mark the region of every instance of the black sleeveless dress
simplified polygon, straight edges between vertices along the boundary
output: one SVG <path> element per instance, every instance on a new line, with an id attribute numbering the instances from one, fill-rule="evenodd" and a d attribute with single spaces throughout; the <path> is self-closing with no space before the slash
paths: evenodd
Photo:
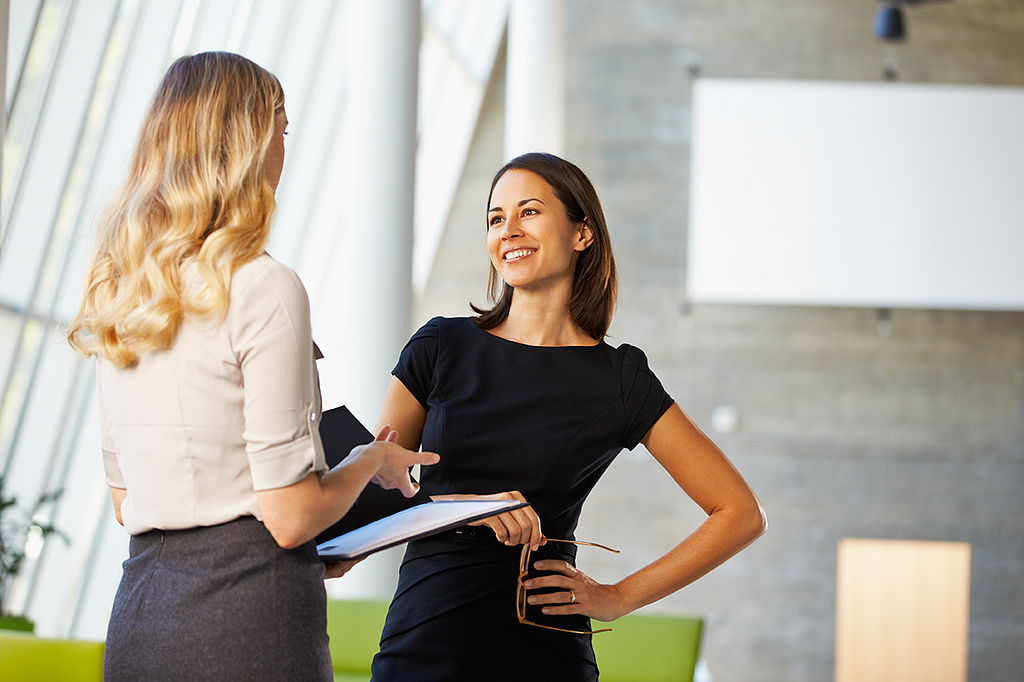
<path id="1" fill-rule="evenodd" d="M 546 538 L 572 539 L 584 500 L 615 456 L 624 448 L 633 449 L 672 403 L 639 349 L 625 345 L 614 348 L 603 342 L 590 347 L 535 347 L 504 340 L 480 329 L 468 318 L 434 318 L 409 340 L 393 373 L 427 409 L 421 448 L 441 454 L 440 464 L 422 468 L 420 484 L 429 495 L 520 491 L 538 513 Z M 374 682 L 413 682 L 435 680 L 597 680 L 597 670 L 590 636 L 557 632 L 518 623 L 515 605 L 520 549 L 501 545 L 487 528 L 467 528 L 409 543 L 373 667 Z M 589 618 L 582 616 L 546 616 L 531 610 L 529 620 L 568 629 L 590 630 Z M 574 562 L 575 545 L 549 543 L 533 556 L 538 559 L 552 556 Z"/>

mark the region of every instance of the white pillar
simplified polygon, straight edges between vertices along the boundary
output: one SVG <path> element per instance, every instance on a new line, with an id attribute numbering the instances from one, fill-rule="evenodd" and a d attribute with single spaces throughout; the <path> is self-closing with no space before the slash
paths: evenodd
<path id="1" fill-rule="evenodd" d="M 564 154 L 566 123 L 565 116 L 566 84 L 566 0 L 511 0 L 509 8 L 507 51 L 507 67 L 504 152 L 506 160 L 528 151 L 543 151 L 560 155 Z"/>
<path id="2" fill-rule="evenodd" d="M 337 338 L 324 340 L 325 356 L 340 348 L 340 392 L 347 407 L 372 431 L 396 360 L 411 332 L 413 215 L 420 10 L 420 0 L 359 0 L 348 4 L 346 63 L 346 144 L 342 147 L 344 174 L 342 251 L 336 263 L 334 298 L 339 302 L 333 326 Z M 326 583 L 331 597 L 391 597 L 396 584 L 401 551 L 390 550 L 370 556 L 342 579 Z"/>
<path id="3" fill-rule="evenodd" d="M 410 333 L 414 184 L 420 7 L 419 0 L 375 0 L 351 3 L 348 39 L 347 113 L 353 133 L 343 153 L 347 167 L 344 215 L 346 233 L 340 296 L 344 301 L 342 321 L 345 353 L 342 363 L 345 403 L 372 430 L 393 366 Z"/>
<path id="4" fill-rule="evenodd" d="M 5 135 L 6 111 L 6 83 L 9 19 L 9 0 L 0 0 L 0 104 L 3 104 L 3 115 L 0 115 L 0 158 L 2 158 L 3 142 Z M 3 226 L 0 224 L 0 234 L 3 234 Z M 0 181 L 2 181 L 2 175 L 0 175 Z"/>

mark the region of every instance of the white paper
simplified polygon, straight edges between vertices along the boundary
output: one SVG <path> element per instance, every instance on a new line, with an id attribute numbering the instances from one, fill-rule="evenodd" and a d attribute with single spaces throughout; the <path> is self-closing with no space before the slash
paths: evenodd
<path id="1" fill-rule="evenodd" d="M 415 506 L 369 524 L 321 544 L 317 548 L 319 554 L 334 560 L 355 559 L 389 547 L 463 525 L 470 521 L 483 518 L 524 506 L 523 502 L 515 500 L 460 500 L 456 501 L 436 501 Z"/>

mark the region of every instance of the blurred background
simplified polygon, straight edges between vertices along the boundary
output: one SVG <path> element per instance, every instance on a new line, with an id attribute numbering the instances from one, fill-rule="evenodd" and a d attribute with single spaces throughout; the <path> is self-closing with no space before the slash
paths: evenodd
<path id="1" fill-rule="evenodd" d="M 603 201 L 620 269 L 621 295 L 608 342 L 641 346 L 670 394 L 726 452 L 758 493 L 769 516 L 769 533 L 726 565 L 645 611 L 703 615 L 705 669 L 718 681 L 814 682 L 832 678 L 835 658 L 837 545 L 847 537 L 967 542 L 971 545 L 969 679 L 1020 680 L 1024 666 L 1024 267 L 1024 5 L 1018 0 L 942 0 L 884 4 L 868 0 L 6 0 L 6 113 L 0 198 L 0 466 L 5 493 L 28 510 L 41 494 L 64 490 L 37 510 L 36 526 L 53 525 L 66 536 L 33 537 L 2 607 L 32 617 L 40 634 L 102 640 L 129 539 L 113 517 L 100 459 L 92 364 L 70 351 L 60 332 L 73 315 L 98 212 L 123 175 L 143 110 L 171 60 L 208 49 L 241 52 L 276 74 L 284 85 L 291 124 L 271 254 L 299 272 L 310 294 L 325 406 L 348 404 L 365 423 L 373 423 L 392 366 L 408 335 L 433 315 L 463 315 L 486 298 L 485 204 L 491 177 L 508 156 L 537 147 L 561 154 L 587 171 Z M 619 456 L 586 505 L 577 536 L 623 549 L 616 558 L 580 554 L 583 570 L 611 582 L 661 556 L 704 517 L 641 446 Z M 390 596 L 400 552 L 386 552 L 328 586 L 332 595 Z M 874 25 L 878 9 L 900 11 L 902 33 Z"/>

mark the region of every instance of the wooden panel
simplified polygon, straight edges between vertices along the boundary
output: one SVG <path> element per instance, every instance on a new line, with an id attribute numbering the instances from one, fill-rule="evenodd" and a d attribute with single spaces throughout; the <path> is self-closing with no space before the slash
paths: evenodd
<path id="1" fill-rule="evenodd" d="M 970 567 L 970 543 L 858 539 L 847 538 L 840 542 L 838 552 L 836 646 L 836 682 L 967 682 Z"/>

